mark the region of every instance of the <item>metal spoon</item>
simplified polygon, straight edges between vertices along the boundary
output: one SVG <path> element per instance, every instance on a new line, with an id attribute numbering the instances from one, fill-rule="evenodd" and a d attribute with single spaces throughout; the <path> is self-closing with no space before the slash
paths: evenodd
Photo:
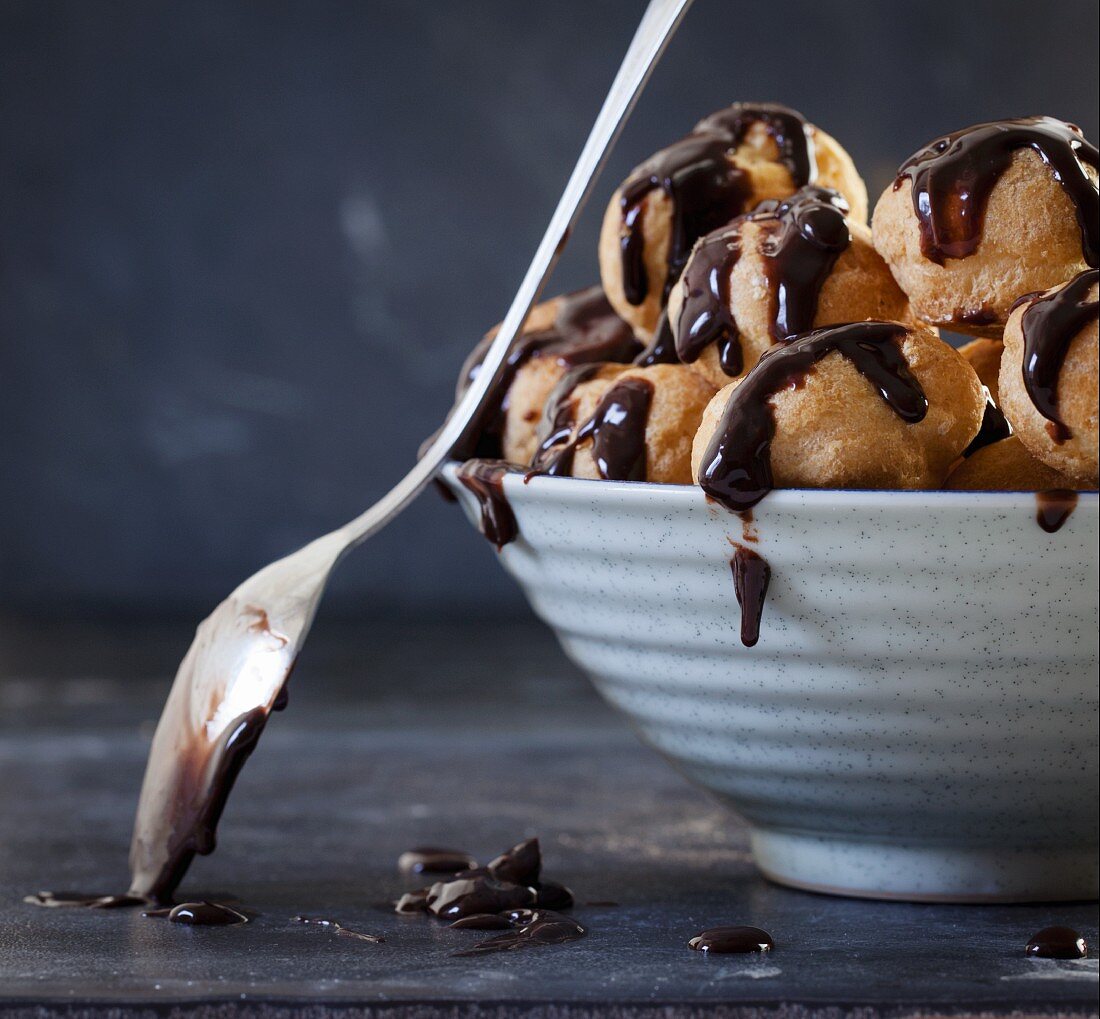
<path id="1" fill-rule="evenodd" d="M 331 572 L 344 555 L 386 525 L 418 495 L 444 462 L 481 402 L 561 253 L 578 213 L 652 70 L 692 0 L 651 0 L 530 266 L 475 380 L 417 464 L 390 492 L 360 516 L 247 579 L 199 625 L 194 641 L 180 666 L 155 733 L 144 778 L 130 850 L 131 894 L 154 900 L 168 900 L 194 855 L 213 851 L 216 825 L 237 774 L 259 738 L 271 710 L 281 708 L 280 695 L 308 632 Z"/>

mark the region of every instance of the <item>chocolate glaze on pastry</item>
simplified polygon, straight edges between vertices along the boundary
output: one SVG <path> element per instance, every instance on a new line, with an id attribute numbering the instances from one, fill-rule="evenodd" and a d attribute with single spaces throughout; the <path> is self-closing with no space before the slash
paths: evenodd
<path id="1" fill-rule="evenodd" d="M 737 104 L 718 111 L 698 123 L 691 134 L 661 151 L 642 164 L 624 184 L 621 193 L 622 234 L 620 243 L 624 294 L 632 305 L 642 304 L 650 288 L 644 257 L 644 201 L 653 191 L 662 190 L 672 202 L 673 218 L 665 279 L 661 282 L 664 304 L 697 239 L 745 211 L 744 206 L 753 191 L 744 171 L 733 164 L 729 158 L 755 124 L 764 125 L 777 146 L 781 162 L 787 167 L 796 188 L 811 182 L 816 171 L 812 140 L 803 116 L 779 104 Z"/>
<path id="2" fill-rule="evenodd" d="M 734 511 L 749 510 L 773 488 L 770 448 L 776 422 L 769 400 L 787 386 L 798 387 L 817 362 L 836 351 L 870 381 L 888 407 L 907 424 L 923 420 L 929 405 L 919 382 L 910 371 L 900 345 L 908 330 L 898 323 L 863 322 L 818 329 L 767 351 L 729 397 L 720 423 L 705 452 L 699 472 L 699 483 L 707 495 Z"/>
<path id="3" fill-rule="evenodd" d="M 684 302 L 673 331 L 677 356 L 684 364 L 696 361 L 707 346 L 717 343 L 722 369 L 731 377 L 739 375 L 744 367 L 737 323 L 730 308 L 730 276 L 742 252 L 742 228 L 747 221 L 763 225 L 767 233 L 759 247 L 773 297 L 769 327 L 774 342 L 812 329 L 821 288 L 838 258 L 852 240 L 845 218 L 850 210 L 844 198 L 834 190 L 808 186 L 783 201 L 764 201 L 751 213 L 702 238 L 693 251 L 682 276 Z"/>
<path id="4" fill-rule="evenodd" d="M 1030 148 L 1039 154 L 1074 205 L 1081 236 L 1083 255 L 1088 266 L 1097 267 L 1100 256 L 1100 207 L 1097 189 L 1084 167 L 1100 168 L 1097 148 L 1085 139 L 1077 127 L 1051 117 L 1042 116 L 983 123 L 940 137 L 913 155 L 900 167 L 893 187 L 896 191 L 906 178 L 912 181 L 912 206 L 920 223 L 922 255 L 941 266 L 947 258 L 962 259 L 973 253 L 981 241 L 985 207 L 990 193 L 1018 150 Z"/>
<path id="5" fill-rule="evenodd" d="M 1066 285 L 1043 296 L 1025 295 L 1017 304 L 1031 300 L 1021 319 L 1024 352 L 1022 369 L 1025 388 L 1035 408 L 1049 422 L 1048 432 L 1055 443 L 1063 443 L 1072 436 L 1058 412 L 1057 385 L 1070 343 L 1085 326 L 1100 317 L 1100 301 L 1087 299 L 1091 288 L 1097 285 L 1100 273 L 1096 268 L 1082 271 Z"/>
<path id="6" fill-rule="evenodd" d="M 453 451 L 454 458 L 465 459 L 476 455 L 495 459 L 501 455 L 500 438 L 507 395 L 519 369 L 532 358 L 552 358 L 567 366 L 597 362 L 629 363 L 639 352 L 642 346 L 626 323 L 616 316 L 599 285 L 558 298 L 554 323 L 550 328 L 519 334 L 493 382 L 483 406 L 463 432 Z M 464 365 L 456 395 L 459 399 L 476 377 L 495 335 L 490 332 L 473 350 Z"/>

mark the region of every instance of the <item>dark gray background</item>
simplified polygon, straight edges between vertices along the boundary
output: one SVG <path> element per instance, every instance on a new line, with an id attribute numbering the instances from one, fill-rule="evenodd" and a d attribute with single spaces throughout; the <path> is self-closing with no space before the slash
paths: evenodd
<path id="1" fill-rule="evenodd" d="M 284 2 L 103 0 L 2 0 L 0 27 L 0 608 L 67 614 L 204 612 L 247 574 L 362 509 L 400 475 L 448 406 L 453 376 L 467 348 L 506 308 L 641 11 L 641 0 Z M 1076 121 L 1097 137 L 1096 1 L 911 3 L 699 0 L 642 101 L 554 284 L 569 289 L 595 279 L 594 237 L 600 209 L 616 182 L 647 153 L 688 130 L 697 117 L 734 99 L 773 99 L 793 104 L 844 142 L 876 195 L 903 156 L 936 134 L 981 119 L 1044 112 Z M 342 568 L 327 611 L 335 613 L 522 611 L 520 598 L 456 510 L 429 496 Z"/>

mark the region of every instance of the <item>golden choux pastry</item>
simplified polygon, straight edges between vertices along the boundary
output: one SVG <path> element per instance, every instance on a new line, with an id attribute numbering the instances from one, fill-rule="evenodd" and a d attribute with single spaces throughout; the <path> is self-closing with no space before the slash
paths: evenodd
<path id="1" fill-rule="evenodd" d="M 1049 467 L 1076 479 L 1085 486 L 1096 487 L 1098 480 L 1098 270 L 1091 269 L 1044 293 L 1024 299 L 1012 313 L 1004 332 L 1004 347 L 999 376 L 1000 405 L 1027 450 Z"/>
<path id="2" fill-rule="evenodd" d="M 978 376 L 981 382 L 988 390 L 994 402 L 999 404 L 999 375 L 1001 359 L 1004 347 L 1003 341 L 999 339 L 980 338 L 971 341 L 958 348 L 960 353 L 970 364 Z"/>
<path id="3" fill-rule="evenodd" d="M 820 326 L 871 319 L 904 321 L 909 317 L 908 300 L 873 247 L 869 228 L 847 217 L 848 205 L 839 192 L 810 185 L 781 201 L 769 201 L 699 240 L 669 298 L 668 317 L 679 358 L 720 387 L 752 367 L 764 351 L 777 342 Z"/>
<path id="4" fill-rule="evenodd" d="M 980 124 L 939 138 L 901 164 L 895 181 L 881 196 L 873 212 L 873 242 L 909 298 L 915 314 L 929 323 L 976 335 L 999 337 L 1017 296 L 1050 287 L 1097 262 L 1100 245 L 1097 194 L 1097 148 L 1085 140 L 1078 128 L 1047 116 Z"/>
<path id="5" fill-rule="evenodd" d="M 867 211 L 866 188 L 847 153 L 835 140 L 789 108 L 772 104 L 735 104 L 703 119 L 689 136 L 660 151 L 636 168 L 612 197 L 605 214 L 599 242 L 599 265 L 604 288 L 613 307 L 643 338 L 651 336 L 659 316 L 696 240 L 765 200 L 786 197 L 804 185 L 814 183 L 838 190 L 848 202 L 854 219 L 865 223 Z"/>
<path id="6" fill-rule="evenodd" d="M 547 404 L 535 467 L 543 473 L 595 479 L 644 481 L 673 484 L 691 483 L 691 446 L 703 411 L 716 388 L 684 365 L 659 364 L 646 367 L 580 367 L 564 379 Z"/>
<path id="7" fill-rule="evenodd" d="M 550 299 L 533 307 L 502 372 L 484 407 L 454 451 L 459 460 L 476 455 L 526 464 L 533 453 L 538 422 L 550 391 L 569 367 L 580 364 L 611 362 L 629 363 L 642 348 L 627 324 L 615 314 L 599 286 Z M 499 327 L 494 327 L 479 343 L 465 361 L 455 394 L 459 399 L 475 376 Z"/>
<path id="8" fill-rule="evenodd" d="M 949 490 L 972 491 L 1040 491 L 1054 489 L 1072 489 L 1077 487 L 1074 480 L 1050 467 L 1033 457 L 1016 435 L 984 447 L 960 462 L 947 479 L 944 488 Z"/>
<path id="9" fill-rule="evenodd" d="M 767 351 L 748 374 L 719 391 L 707 407 L 693 445 L 692 474 L 707 494 L 735 511 L 748 510 L 774 487 L 905 489 L 940 488 L 953 463 L 979 431 L 987 398 L 974 370 L 960 354 L 924 327 L 910 328 L 899 323 L 861 322 L 818 329 Z"/>

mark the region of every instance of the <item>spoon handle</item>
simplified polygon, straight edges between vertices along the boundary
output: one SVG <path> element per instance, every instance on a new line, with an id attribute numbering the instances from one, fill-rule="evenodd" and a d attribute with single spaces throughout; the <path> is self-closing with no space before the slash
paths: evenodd
<path id="1" fill-rule="evenodd" d="M 478 408 L 564 248 L 575 221 L 589 193 L 653 69 L 693 0 L 651 0 L 641 21 L 540 244 L 478 374 L 440 432 L 411 471 L 375 504 L 341 529 L 350 549 L 364 541 L 400 513 L 422 490 L 449 456 L 451 449 Z"/>

